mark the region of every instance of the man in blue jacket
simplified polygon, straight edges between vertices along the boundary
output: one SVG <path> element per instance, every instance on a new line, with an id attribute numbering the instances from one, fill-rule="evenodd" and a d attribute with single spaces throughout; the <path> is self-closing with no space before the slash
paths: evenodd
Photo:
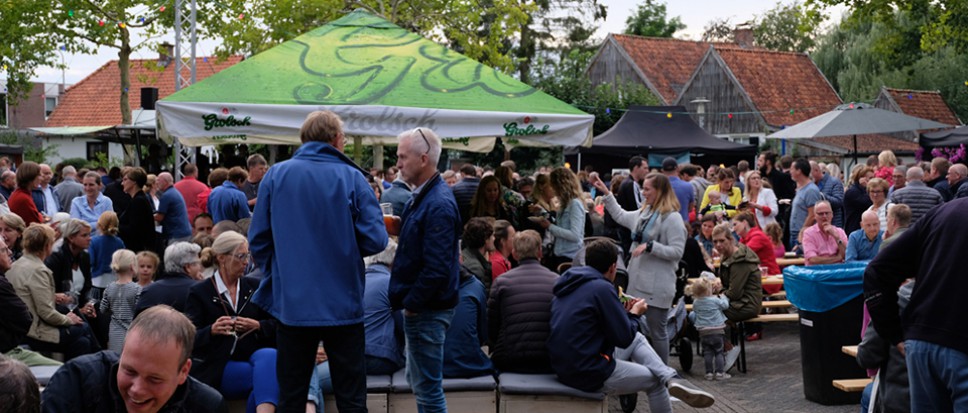
<path id="1" fill-rule="evenodd" d="M 364 318 L 364 257 L 384 251 L 388 238 L 379 204 L 361 169 L 342 153 L 344 142 L 341 119 L 330 111 L 316 111 L 309 115 L 300 132 L 302 144 L 291 159 L 273 166 L 261 180 L 254 216 L 249 229 L 250 250 L 255 261 L 266 276 L 251 300 L 278 319 L 277 340 L 278 351 L 277 370 L 280 392 L 279 412 L 304 411 L 317 348 L 320 340 L 324 341 L 329 358 L 338 409 L 342 412 L 364 412 L 366 396 Z"/>
<path id="2" fill-rule="evenodd" d="M 681 379 L 675 379 L 676 371 L 665 365 L 643 335 L 637 332 L 638 319 L 646 310 L 647 304 L 641 298 L 631 298 L 622 304 L 613 285 L 617 267 L 617 252 L 611 241 L 599 240 L 590 243 L 586 249 L 585 258 L 586 266 L 574 267 L 561 276 L 555 284 L 551 310 L 551 331 L 548 344 L 552 367 L 562 383 L 587 392 L 601 392 L 618 395 L 632 394 L 642 391 L 648 392 L 651 413 L 671 413 L 670 394 L 693 407 L 710 407 L 715 401 L 709 394 L 684 385 Z"/>
<path id="3" fill-rule="evenodd" d="M 459 261 L 459 239 L 462 226 L 456 201 L 451 190 L 441 178 L 436 168 L 441 151 L 440 139 L 431 129 L 417 128 L 399 135 L 398 158 L 397 166 L 404 181 L 414 187 L 413 197 L 407 204 L 401 217 L 402 225 L 399 237 L 399 247 L 393 265 L 389 289 L 392 308 L 404 310 L 404 326 L 407 345 L 407 373 L 419 410 L 424 413 L 447 412 L 442 386 L 443 350 L 446 332 L 451 322 L 458 299 Z"/>

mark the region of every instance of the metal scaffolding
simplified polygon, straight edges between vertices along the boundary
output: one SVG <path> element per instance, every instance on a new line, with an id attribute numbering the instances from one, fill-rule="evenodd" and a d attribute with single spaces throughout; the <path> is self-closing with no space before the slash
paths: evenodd
<path id="1" fill-rule="evenodd" d="M 175 47 L 174 51 L 175 73 L 175 92 L 196 83 L 196 44 L 197 40 L 196 23 L 196 0 L 175 0 Z M 183 176 L 183 168 L 185 164 L 195 163 L 195 148 L 183 148 L 176 136 L 173 146 L 176 154 L 175 177 L 179 181 Z"/>

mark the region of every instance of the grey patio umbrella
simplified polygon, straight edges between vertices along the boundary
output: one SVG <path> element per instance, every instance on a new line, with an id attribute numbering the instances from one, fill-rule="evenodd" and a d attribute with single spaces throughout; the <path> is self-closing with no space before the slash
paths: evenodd
<path id="1" fill-rule="evenodd" d="M 853 135 L 854 151 L 855 160 L 857 155 L 857 142 L 856 135 L 890 133 L 918 130 L 943 128 L 951 126 L 937 122 L 877 108 L 865 103 L 849 103 L 840 105 L 833 110 L 771 134 L 766 138 L 781 139 L 795 139 L 837 136 L 848 136 Z"/>

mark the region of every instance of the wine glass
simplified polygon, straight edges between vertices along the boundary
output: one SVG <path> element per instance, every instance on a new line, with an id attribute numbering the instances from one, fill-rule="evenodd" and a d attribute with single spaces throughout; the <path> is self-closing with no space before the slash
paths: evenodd
<path id="1" fill-rule="evenodd" d="M 67 308 L 72 312 L 76 309 L 77 305 L 77 294 L 73 288 L 73 280 L 66 280 L 62 282 L 62 286 L 64 290 L 64 294 L 68 296 L 69 300 L 66 304 Z"/>

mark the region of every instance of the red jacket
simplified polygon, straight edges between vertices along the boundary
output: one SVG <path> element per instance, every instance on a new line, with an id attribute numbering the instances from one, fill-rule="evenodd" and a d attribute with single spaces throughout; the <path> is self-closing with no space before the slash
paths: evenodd
<path id="1" fill-rule="evenodd" d="M 764 275 L 774 275 L 782 273 L 777 264 L 774 252 L 774 247 L 768 236 L 758 227 L 753 226 L 744 238 L 740 241 L 753 251 L 760 258 L 761 266 L 767 267 L 768 271 Z"/>
<path id="2" fill-rule="evenodd" d="M 27 226 L 34 222 L 43 223 L 44 221 L 43 217 L 37 208 L 33 200 L 30 192 L 18 187 L 11 195 L 10 199 L 8 201 L 8 205 L 12 213 L 14 213 L 21 217 Z"/>

